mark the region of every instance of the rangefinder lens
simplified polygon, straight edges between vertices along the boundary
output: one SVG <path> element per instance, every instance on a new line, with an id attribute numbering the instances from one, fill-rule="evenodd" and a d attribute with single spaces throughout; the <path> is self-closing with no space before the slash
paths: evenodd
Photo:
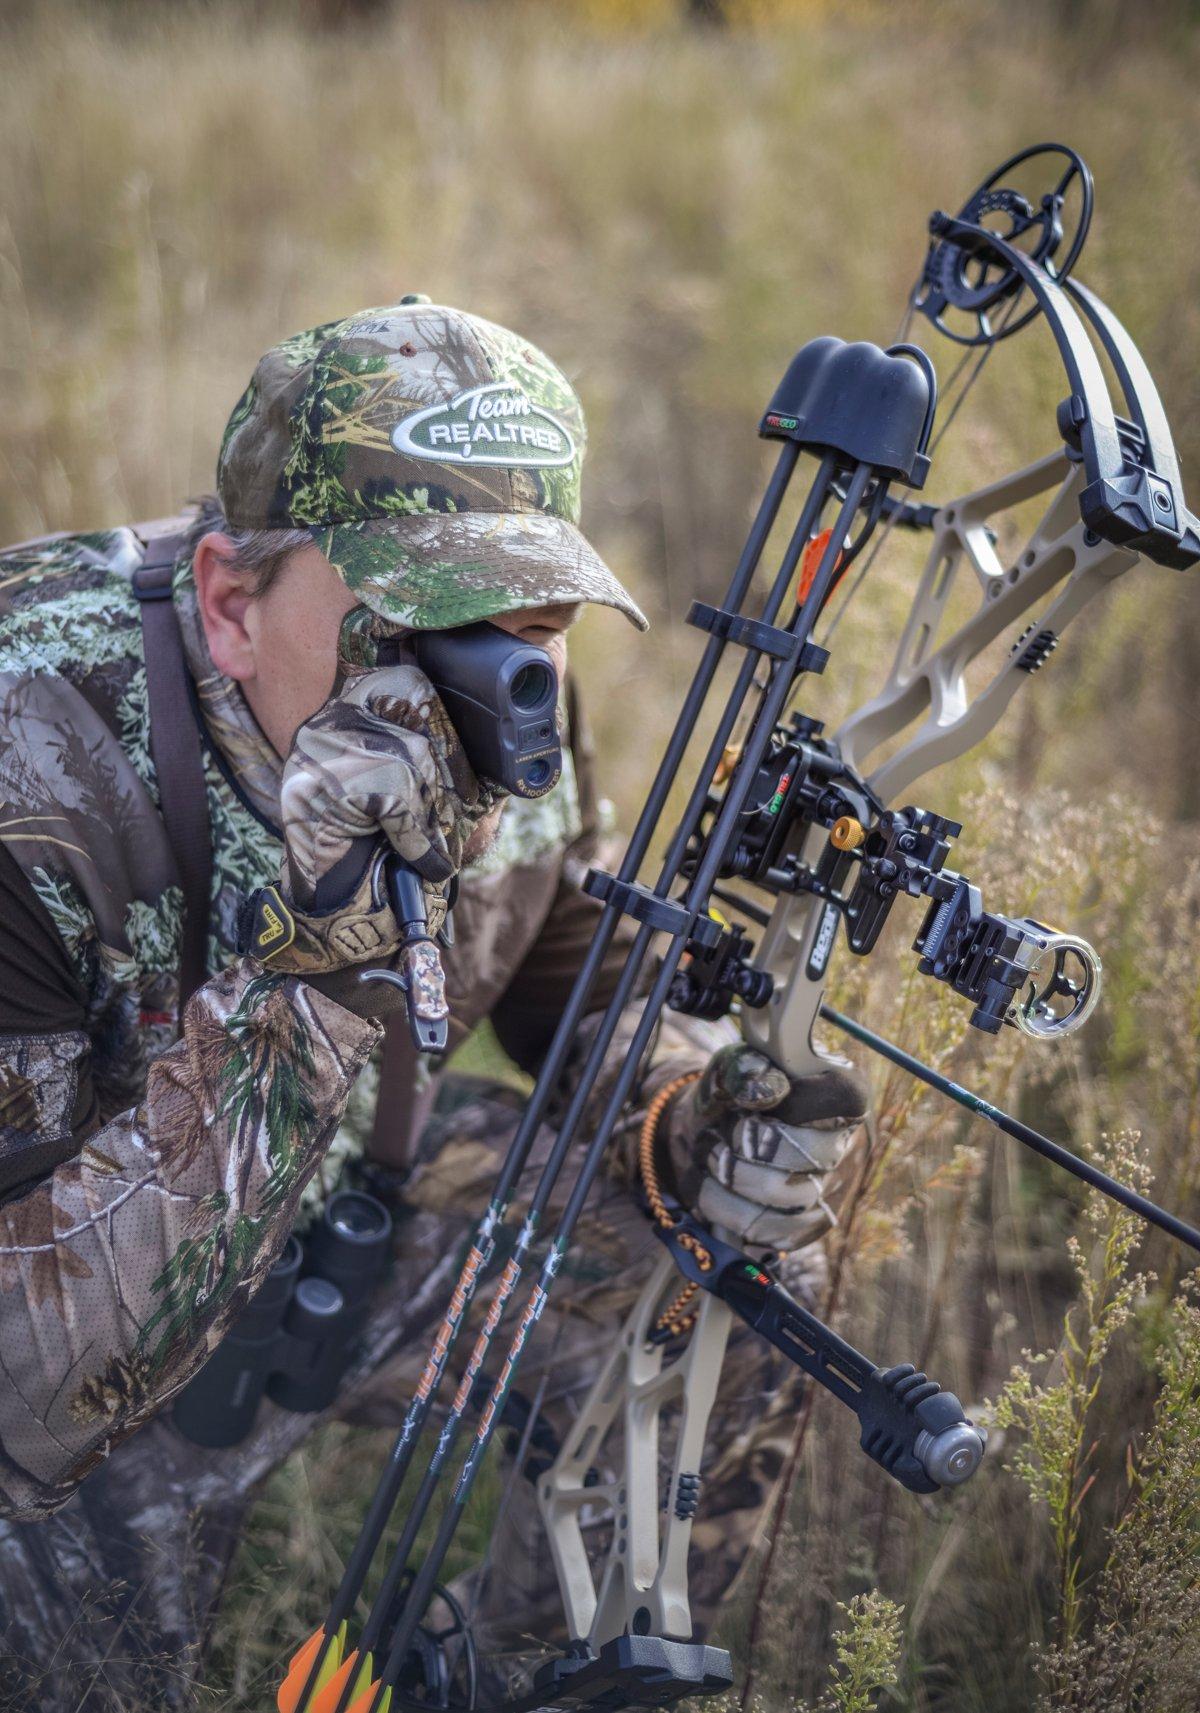
<path id="1" fill-rule="evenodd" d="M 525 712 L 542 705 L 554 692 L 554 675 L 547 667 L 536 663 L 528 663 L 517 670 L 511 682 L 509 694 L 514 705 Z"/>
<path id="2" fill-rule="evenodd" d="M 546 759 L 538 759 L 528 766 L 525 772 L 525 781 L 528 788 L 536 790 L 547 784 L 551 776 L 551 765 Z"/>

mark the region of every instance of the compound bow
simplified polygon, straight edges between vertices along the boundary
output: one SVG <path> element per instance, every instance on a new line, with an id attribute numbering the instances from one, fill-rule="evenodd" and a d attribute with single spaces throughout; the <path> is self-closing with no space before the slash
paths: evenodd
<path id="1" fill-rule="evenodd" d="M 479 1227 L 325 1624 L 294 1657 L 277 1701 L 282 1713 L 376 1713 L 455 1702 L 428 1615 L 447 1549 L 664 1006 L 712 1018 L 736 1011 L 744 1036 L 797 1076 L 828 1064 L 812 1031 L 823 1017 L 1198 1250 L 1200 1232 L 824 1004 L 825 975 L 841 922 L 852 954 L 869 953 L 900 893 L 927 901 L 915 946 L 921 971 L 966 998 L 975 1028 L 1055 1038 L 1081 1026 L 1099 996 L 1100 960 L 1082 938 L 985 909 L 978 887 L 945 865 L 960 825 L 904 800 L 922 775 L 980 743 L 1077 613 L 1140 559 L 1183 569 L 1200 559 L 1200 526 L 1186 508 L 1169 428 L 1149 370 L 1119 320 L 1071 274 L 1091 221 L 1091 174 L 1075 151 L 1049 143 L 1013 156 L 977 189 L 957 216 L 933 215 L 929 251 L 898 343 L 887 348 L 816 338 L 795 355 L 762 420 L 760 434 L 780 444 L 777 462 L 723 603 L 694 603 L 687 618 L 707 644 L 618 873 L 590 873 L 585 887 L 602 905 L 593 941 Z M 573 1642 L 524 1692 L 492 1703 L 498 1713 L 558 1707 L 657 1705 L 730 1685 L 729 1655 L 692 1639 L 686 1565 L 704 1440 L 732 1318 L 737 1315 L 859 1416 L 862 1449 L 905 1486 L 923 1494 L 967 1480 L 981 1461 L 984 1439 L 954 1397 L 908 1365 L 877 1365 L 792 1299 L 761 1263 L 658 1193 L 653 1199 L 663 1254 L 538 1491 Z M 923 487 L 933 451 L 937 385 L 930 357 L 904 335 L 918 313 L 949 338 L 980 354 L 945 422 L 948 427 L 988 353 L 1041 313 L 1055 337 L 1069 387 L 1057 414 L 1060 449 L 1012 475 L 938 507 L 892 493 Z M 797 685 L 829 659 L 813 628 L 854 561 L 856 587 L 894 526 L 924 532 L 930 552 L 885 685 L 832 735 L 791 705 Z M 610 1004 L 605 1008 L 376 1596 L 351 1648 L 347 1629 L 551 1095 L 558 1091 L 599 970 L 622 916 L 637 926 Z M 739 667 L 653 884 L 638 879 L 725 651 L 741 651 Z M 802 454 L 817 467 L 759 616 L 744 613 L 761 557 Z M 641 1015 L 587 1144 L 573 1145 L 606 1056 L 653 946 L 660 954 Z M 536 1244 L 545 1251 L 493 1383 L 483 1380 L 484 1364 Z M 1015 557 L 1003 563 L 992 524 L 1003 513 L 1045 497 L 1044 514 Z M 432 1545 L 413 1570 L 407 1564 L 444 1471 L 458 1469 Z M 586 1550 L 582 1517 L 611 1512 L 611 1546 L 598 1569 Z M 967 669 L 1005 634 L 1012 650 L 981 688 L 968 688 Z M 667 1488 L 660 1499 L 660 1423 L 666 1409 L 680 1412 Z M 539 1227 L 567 1160 L 577 1174 L 548 1242 Z M 979 608 L 947 636 L 950 596 L 974 575 Z M 1017 170 L 1041 172 L 1054 161 L 1053 183 L 1037 201 L 1012 188 Z M 682 1275 L 692 1290 L 690 1333 L 666 1310 Z M 1117 378 L 1125 415 L 1115 414 L 1096 346 Z M 714 899 L 725 901 L 760 932 L 715 916 Z M 744 897 L 745 885 L 767 895 L 769 910 Z"/>

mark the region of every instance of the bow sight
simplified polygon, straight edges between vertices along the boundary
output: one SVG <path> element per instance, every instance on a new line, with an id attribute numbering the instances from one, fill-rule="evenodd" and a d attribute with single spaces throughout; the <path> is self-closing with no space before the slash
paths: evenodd
<path id="1" fill-rule="evenodd" d="M 760 425 L 779 455 L 724 600 L 687 615 L 708 640 L 619 870 L 586 880 L 601 907 L 596 929 L 325 1623 L 295 1658 L 278 1696 L 281 1713 L 384 1713 L 397 1707 L 470 1704 L 427 1664 L 440 1567 L 665 1005 L 712 1016 L 736 1008 L 743 1035 L 796 1077 L 828 1065 L 813 1029 L 819 1018 L 848 1032 L 1197 1249 L 1200 1233 L 823 1004 L 824 978 L 842 923 L 851 953 L 869 953 L 901 892 L 928 906 L 915 945 L 923 971 L 964 995 L 974 1025 L 994 1034 L 1005 1022 L 1045 1037 L 1079 1026 L 1096 1001 L 1100 964 L 1087 944 L 1032 920 L 988 912 L 971 882 L 945 866 L 959 825 L 905 801 L 922 774 L 978 744 L 1050 654 L 1068 621 L 1140 557 L 1184 567 L 1200 558 L 1200 529 L 1185 505 L 1171 436 L 1152 379 L 1126 331 L 1100 301 L 1069 275 L 1085 239 L 1092 201 L 1090 174 L 1075 153 L 1052 144 L 1012 157 L 953 216 L 934 214 L 930 250 L 897 343 L 887 348 L 817 338 L 795 356 Z M 572 1642 L 523 1691 L 488 1702 L 494 1713 L 558 1707 L 659 1705 L 730 1683 L 729 1656 L 694 1639 L 685 1572 L 706 1427 L 734 1314 L 857 1414 L 864 1450 L 905 1485 L 922 1493 L 966 1479 L 981 1460 L 982 1439 L 952 1395 L 905 1364 L 875 1364 L 792 1300 L 770 1270 L 659 1197 L 662 1256 L 552 1465 L 535 1476 Z M 936 447 L 934 365 L 906 336 L 917 315 L 980 354 L 944 419 L 943 434 L 990 351 L 1041 312 L 1057 343 L 1070 389 L 1056 415 L 1062 446 L 1023 470 L 940 506 L 894 493 L 923 487 Z M 924 533 L 930 552 L 890 671 L 879 693 L 830 734 L 791 706 L 797 685 L 823 672 L 835 621 L 813 636 L 839 583 L 854 593 L 895 526 Z M 589 1022 L 590 1043 L 471 1352 L 354 1648 L 346 1633 L 480 1280 L 490 1267 L 536 1133 L 559 1086 L 621 918 L 636 927 L 608 1006 Z M 740 658 L 654 879 L 639 878 L 727 650 Z M 816 466 L 758 613 L 746 612 L 758 567 L 802 457 Z M 606 1081 L 601 1118 L 581 1137 L 616 1030 L 655 949 L 660 955 L 630 1042 Z M 994 519 L 1047 495 L 1044 516 L 1014 557 L 1001 559 Z M 493 1382 L 483 1379 L 491 1345 L 534 1253 L 538 1271 Z M 471 1418 L 467 1447 L 429 1549 L 409 1571 L 419 1532 Z M 663 1411 L 682 1405 L 665 1493 L 660 1493 L 659 1432 Z M 949 624 L 949 594 L 973 576 L 981 599 L 974 616 Z M 595 1565 L 582 1526 L 599 1511 L 608 1517 L 609 1554 Z M 541 1226 L 568 1161 L 576 1173 L 558 1221 L 543 1239 Z M 668 1313 L 684 1273 L 696 1295 L 690 1332 Z M 966 673 L 1001 638 L 1010 650 L 978 687 Z M 1123 394 L 1124 415 L 1115 414 L 1093 339 Z M 1018 180 L 1054 165 L 1054 181 L 1027 194 Z M 727 927 L 712 914 L 716 899 L 741 919 Z"/>
<path id="2" fill-rule="evenodd" d="M 793 714 L 789 725 L 777 727 L 752 789 L 751 801 L 718 870 L 722 878 L 739 878 L 774 896 L 808 893 L 826 902 L 826 914 L 809 962 L 810 977 L 822 975 L 832 950 L 839 916 L 846 921 L 848 949 L 860 956 L 873 950 L 896 898 L 903 893 L 932 900 L 915 942 L 920 972 L 944 982 L 974 1005 L 970 1024 L 994 1035 L 1005 1022 L 1039 1038 L 1070 1034 L 1090 1016 L 1100 994 L 1101 961 L 1087 942 L 1035 922 L 986 912 L 977 887 L 943 866 L 962 825 L 913 806 L 887 811 L 874 795 L 867 780 L 845 764 L 835 741 L 820 738 L 821 722 Z M 769 972 L 757 967 L 744 927 L 734 923 L 715 939 L 691 944 L 667 1000 L 675 1010 L 711 1018 L 724 1015 L 736 1001 L 755 1009 L 769 1004 L 775 985 Z M 695 869 L 720 810 L 720 795 L 709 794 L 701 829 L 692 842 L 683 872 Z M 828 839 L 815 864 L 801 855 L 804 831 L 811 826 L 828 830 Z M 714 895 L 747 914 L 747 900 L 714 886 Z M 765 926 L 767 915 L 754 909 L 753 918 Z"/>

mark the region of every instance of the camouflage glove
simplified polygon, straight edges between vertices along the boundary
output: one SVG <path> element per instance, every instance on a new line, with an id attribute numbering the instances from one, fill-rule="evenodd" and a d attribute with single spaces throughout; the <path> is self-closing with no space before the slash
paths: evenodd
<path id="1" fill-rule="evenodd" d="M 806 1077 L 791 1078 L 761 1052 L 741 1042 L 719 1049 L 700 1078 L 675 1099 L 668 1115 L 667 1140 L 670 1164 L 681 1202 L 709 1224 L 719 1225 L 750 1245 L 786 1252 L 815 1241 L 835 1220 L 823 1196 L 828 1178 L 861 1132 L 868 1109 L 866 1082 L 846 1061 Z"/>
<path id="2" fill-rule="evenodd" d="M 499 794 L 475 777 L 439 697 L 415 664 L 405 662 L 353 673 L 330 702 L 298 729 L 285 765 L 281 794 L 285 847 L 279 886 L 257 892 L 246 938 L 248 949 L 271 969 L 295 973 L 353 1009 L 379 1016 L 396 1005 L 395 990 L 375 983 L 359 991 L 356 978 L 364 969 L 390 964 L 401 944 L 401 929 L 385 894 L 383 861 L 393 851 L 423 880 L 429 933 L 436 936 L 445 919 L 449 884 L 461 864 L 464 846 L 476 822 L 494 806 Z"/>

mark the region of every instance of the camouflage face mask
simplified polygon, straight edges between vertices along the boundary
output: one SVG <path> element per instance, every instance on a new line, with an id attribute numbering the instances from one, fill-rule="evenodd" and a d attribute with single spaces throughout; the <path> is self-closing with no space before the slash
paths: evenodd
<path id="1" fill-rule="evenodd" d="M 644 615 L 577 528 L 585 428 L 579 400 L 563 374 L 543 353 L 510 331 L 460 311 L 408 297 L 395 307 L 364 311 L 287 339 L 265 355 L 225 429 L 217 480 L 227 519 L 236 528 L 306 529 L 358 599 L 382 617 L 412 629 L 442 629 L 549 603 L 587 601 L 617 608 L 644 630 Z"/>

